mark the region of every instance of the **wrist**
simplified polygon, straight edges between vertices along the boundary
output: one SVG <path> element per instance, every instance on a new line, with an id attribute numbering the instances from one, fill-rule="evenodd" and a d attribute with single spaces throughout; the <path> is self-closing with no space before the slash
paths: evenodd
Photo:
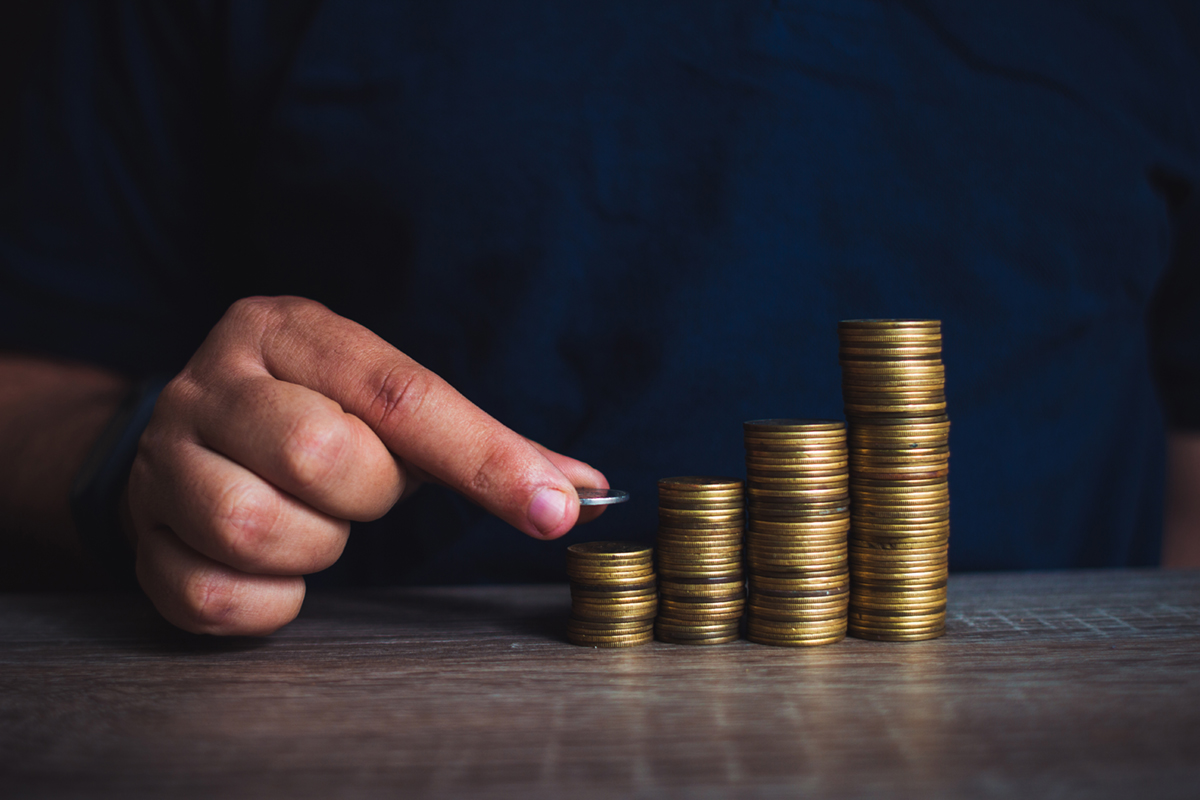
<path id="1" fill-rule="evenodd" d="M 70 509 L 78 537 L 91 558 L 112 576 L 131 586 L 136 584 L 133 568 L 134 560 L 126 492 L 129 473 L 137 452 L 138 441 L 149 422 L 159 394 L 168 380 L 163 377 L 154 377 L 141 382 L 131 390 L 103 430 L 74 479 L 70 494 Z"/>

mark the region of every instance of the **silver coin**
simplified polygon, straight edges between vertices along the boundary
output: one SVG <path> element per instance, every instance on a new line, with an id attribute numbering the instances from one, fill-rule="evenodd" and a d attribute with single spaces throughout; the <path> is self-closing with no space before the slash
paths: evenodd
<path id="1" fill-rule="evenodd" d="M 628 492 L 622 490 L 589 488 L 577 488 L 580 505 L 585 506 L 616 504 L 626 502 L 629 498 Z"/>

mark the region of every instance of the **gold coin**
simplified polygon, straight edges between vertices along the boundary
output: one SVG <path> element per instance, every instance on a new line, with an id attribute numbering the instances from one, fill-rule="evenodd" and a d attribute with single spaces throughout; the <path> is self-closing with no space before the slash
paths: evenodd
<path id="1" fill-rule="evenodd" d="M 815 596 L 823 592 L 833 596 L 849 593 L 851 585 L 848 577 L 819 579 L 809 578 L 784 579 L 762 576 L 752 573 L 750 580 L 755 592 L 761 594 L 773 594 L 783 596 L 790 594 L 798 597 L 807 596 Z"/>
<path id="2" fill-rule="evenodd" d="M 661 634 L 656 635 L 658 641 L 671 644 L 688 645 L 715 645 L 736 642 L 741 637 L 736 633 L 718 637 L 708 637 L 695 639 L 685 638 Z"/>
<path id="3" fill-rule="evenodd" d="M 771 646 L 822 646 L 839 642 L 845 638 L 845 634 L 832 634 L 823 637 L 805 638 L 774 637 L 748 633 L 746 638 L 754 643 Z"/>
<path id="4" fill-rule="evenodd" d="M 653 576 L 653 565 L 639 566 L 626 568 L 610 567 L 599 567 L 592 565 L 577 564 L 568 564 L 567 573 L 570 578 L 585 583 L 606 583 L 616 581 L 644 580 Z"/>
<path id="5" fill-rule="evenodd" d="M 851 515 L 847 508 L 826 514 L 797 517 L 793 519 L 783 520 L 760 519 L 752 513 L 747 525 L 747 534 L 752 533 L 767 535 L 803 535 L 807 533 L 818 535 L 825 533 L 837 533 L 845 530 L 850 525 Z"/>
<path id="6" fill-rule="evenodd" d="M 748 627 L 760 634 L 793 637 L 817 636 L 846 630 L 847 622 L 844 616 L 838 619 L 809 622 L 797 622 L 766 619 L 759 616 L 748 616 Z"/>
<path id="7" fill-rule="evenodd" d="M 768 546 L 782 546 L 823 547 L 847 543 L 850 521 L 843 519 L 831 525 L 809 526 L 799 524 L 789 527 L 779 525 L 764 529 L 759 522 L 753 520 L 745 535 L 745 542 Z"/>
<path id="8" fill-rule="evenodd" d="M 950 534 L 949 503 L 939 508 L 915 511 L 904 508 L 875 507 L 867 509 L 856 509 L 851 518 L 851 536 L 867 539 L 892 540 L 897 537 L 930 538 L 937 536 L 948 537 Z"/>
<path id="9" fill-rule="evenodd" d="M 861 605 L 875 607 L 912 607 L 946 602 L 947 594 L 945 585 L 920 588 L 912 587 L 871 587 L 853 583 L 850 592 L 851 605 Z"/>
<path id="10" fill-rule="evenodd" d="M 745 506 L 744 501 L 740 501 L 735 504 L 723 504 L 673 503 L 661 501 L 658 507 L 660 511 L 677 512 L 700 512 L 721 515 L 726 515 L 731 519 L 738 519 L 744 514 Z M 667 516 L 693 516 L 692 514 L 682 515 L 672 515 Z"/>
<path id="11" fill-rule="evenodd" d="M 880 563 L 885 564 L 899 564 L 912 565 L 938 562 L 945 563 L 948 553 L 948 545 L 921 549 L 897 550 L 865 550 L 857 548 L 847 548 L 847 554 L 854 563 L 860 563 L 867 565 Z"/>
<path id="12" fill-rule="evenodd" d="M 940 630 L 918 635 L 889 635 L 867 632 L 857 632 L 852 630 L 848 633 L 856 638 L 869 639 L 879 641 L 890 641 L 894 642 L 911 641 L 919 641 L 939 638 L 945 634 L 945 629 Z"/>
<path id="13" fill-rule="evenodd" d="M 695 525 L 685 526 L 664 524 L 660 521 L 658 528 L 659 538 L 677 537 L 688 540 L 692 539 L 719 541 L 725 538 L 736 538 L 741 536 L 744 530 L 745 522 L 743 518 L 721 525 Z"/>
<path id="14" fill-rule="evenodd" d="M 950 427 L 949 416 L 942 416 L 909 420 L 905 419 L 877 420 L 866 423 L 851 424 L 848 428 L 848 446 L 852 449 L 857 446 L 854 440 L 869 439 L 876 437 L 887 438 L 904 438 L 910 436 L 931 436 L 948 434 Z"/>
<path id="15" fill-rule="evenodd" d="M 848 326 L 839 328 L 838 334 L 839 342 L 848 340 L 885 341 L 890 339 L 924 341 L 941 340 L 940 326 L 919 328 L 913 327 L 889 327 L 861 328 Z"/>
<path id="16" fill-rule="evenodd" d="M 891 379 L 908 378 L 922 380 L 944 380 L 945 371 L 943 362 L 936 357 L 920 359 L 871 359 L 863 356 L 853 358 L 838 357 L 843 379 L 851 381 L 862 379 Z M 849 421 L 848 430 L 853 430 L 853 421 Z"/>
<path id="17" fill-rule="evenodd" d="M 655 623 L 656 630 L 668 631 L 674 634 L 720 635 L 738 627 L 736 621 L 725 620 L 721 621 L 697 622 L 676 620 L 660 615 Z"/>
<path id="18" fill-rule="evenodd" d="M 685 551 L 697 548 L 703 548 L 715 550 L 723 549 L 728 552 L 742 547 L 744 541 L 742 537 L 723 537 L 719 538 L 701 537 L 687 538 L 675 535 L 664 537 L 660 536 L 658 546 L 660 551 L 664 550 L 669 553 Z"/>
<path id="19" fill-rule="evenodd" d="M 611 620 L 599 621 L 582 619 L 571 616 L 568 620 L 568 629 L 586 632 L 593 632 L 605 634 L 629 633 L 630 634 L 642 632 L 647 629 L 649 623 L 644 620 Z"/>
<path id="20" fill-rule="evenodd" d="M 659 561 L 659 574 L 664 577 L 677 577 L 687 575 L 694 575 L 698 577 L 707 577 L 741 572 L 743 561 L 741 553 L 733 557 L 720 559 L 713 558 L 705 559 L 688 559 L 683 557 L 673 560 L 663 559 Z"/>
<path id="21" fill-rule="evenodd" d="M 839 422 L 837 428 L 831 428 L 827 430 L 814 430 L 810 431 L 779 429 L 763 429 L 751 430 L 743 427 L 743 439 L 751 441 L 760 440 L 788 440 L 800 442 L 822 443 L 844 441 L 846 428 L 845 423 Z"/>
<path id="22" fill-rule="evenodd" d="M 662 559 L 673 560 L 705 561 L 714 559 L 721 560 L 739 558 L 743 550 L 741 539 L 727 541 L 711 542 L 703 540 L 697 540 L 686 543 L 660 543 L 656 559 L 661 563 Z"/>
<path id="23" fill-rule="evenodd" d="M 884 550 L 876 549 L 866 550 L 859 548 L 848 548 L 848 555 L 852 562 L 865 564 L 880 563 L 887 563 L 910 564 L 940 561 L 945 564 L 948 553 L 948 548 L 945 544 L 938 548 L 897 550 Z"/>
<path id="24" fill-rule="evenodd" d="M 932 365 L 927 369 L 914 372 L 910 370 L 903 370 L 899 373 L 880 374 L 872 369 L 873 365 L 850 361 L 843 365 L 842 384 L 844 390 L 850 390 L 878 388 L 902 388 L 945 387 L 945 372 L 944 367 L 940 370 Z"/>
<path id="25" fill-rule="evenodd" d="M 848 493 L 825 499 L 798 499 L 758 497 L 752 498 L 748 509 L 749 515 L 753 518 L 769 520 L 774 519 L 790 519 L 800 516 L 832 516 L 850 510 L 850 499 Z"/>
<path id="26" fill-rule="evenodd" d="M 916 624 L 902 624 L 880 623 L 863 621 L 850 617 L 846 625 L 852 630 L 861 631 L 880 632 L 892 634 L 915 634 L 926 633 L 944 629 L 945 623 L 943 618 L 931 618 L 927 621 L 921 621 Z"/>
<path id="27" fill-rule="evenodd" d="M 849 459 L 844 459 L 839 462 L 818 465 L 820 469 L 810 469 L 790 464 L 769 464 L 763 465 L 747 460 L 746 465 L 748 485 L 752 485 L 759 479 L 770 479 L 783 477 L 807 480 L 819 484 L 826 480 L 833 481 L 838 481 L 844 476 L 849 476 Z"/>
<path id="28" fill-rule="evenodd" d="M 916 464 L 907 466 L 891 465 L 869 469 L 855 469 L 851 472 L 849 484 L 852 491 L 870 492 L 894 488 L 910 491 L 933 491 L 940 488 L 948 490 L 948 464 Z M 882 475 L 874 474 L 878 472 L 886 473 Z"/>
<path id="29" fill-rule="evenodd" d="M 826 547 L 806 547 L 782 545 L 778 546 L 768 546 L 760 543 L 747 548 L 745 556 L 759 560 L 784 559 L 802 559 L 818 560 L 835 559 L 846 560 L 849 556 L 848 545 L 844 542 Z"/>
<path id="30" fill-rule="evenodd" d="M 582 593 L 573 591 L 571 595 L 573 604 L 579 605 L 620 607 L 625 606 L 631 606 L 655 602 L 658 592 L 644 592 L 634 595 L 629 594 L 613 595 L 602 595 L 598 593 Z"/>
<path id="31" fill-rule="evenodd" d="M 861 586 L 872 585 L 911 586 L 930 583 L 937 581 L 944 581 L 948 576 L 948 570 L 944 567 L 939 569 L 919 570 L 910 570 L 899 568 L 892 570 L 886 570 L 882 568 L 876 568 L 870 571 L 860 566 L 855 565 L 851 570 L 852 580 L 855 585 Z"/>
<path id="32" fill-rule="evenodd" d="M 572 616 L 581 621 L 606 622 L 623 622 L 653 620 L 657 615 L 657 602 L 641 608 L 607 608 L 572 606 Z"/>
<path id="33" fill-rule="evenodd" d="M 916 515 L 910 518 L 904 518 L 897 513 L 893 518 L 875 516 L 867 517 L 856 517 L 852 522 L 850 537 L 851 541 L 901 542 L 906 541 L 920 542 L 924 540 L 928 542 L 940 536 L 948 542 L 950 533 L 949 509 L 934 514 L 926 515 Z"/>
<path id="34" fill-rule="evenodd" d="M 744 505 L 739 505 L 726 508 L 674 508 L 659 505 L 659 520 L 676 520 L 720 522 L 730 522 L 740 519 L 743 515 Z"/>
<path id="35" fill-rule="evenodd" d="M 657 591 L 634 594 L 625 593 L 614 596 L 591 592 L 583 593 L 577 592 L 572 588 L 571 596 L 573 604 L 578 602 L 591 603 L 603 603 L 618 604 L 625 603 L 636 604 L 656 601 L 658 595 Z"/>
<path id="36" fill-rule="evenodd" d="M 719 476 L 682 476 L 661 479 L 657 482 L 659 487 L 679 491 L 716 492 L 724 490 L 729 491 L 738 490 L 742 485 L 742 481 L 736 478 Z"/>
<path id="37" fill-rule="evenodd" d="M 850 594 L 846 590 L 839 593 L 830 593 L 819 596 L 780 596 L 785 593 L 760 591 L 757 587 L 752 584 L 748 595 L 748 601 L 766 608 L 797 609 L 805 608 L 846 607 L 849 602 Z"/>
<path id="38" fill-rule="evenodd" d="M 926 606 L 909 609 L 881 609 L 861 607 L 850 607 L 850 618 L 863 624 L 886 625 L 893 622 L 900 623 L 912 627 L 918 622 L 930 624 L 937 622 L 944 622 L 946 611 L 946 605 L 937 606 Z"/>
<path id="39" fill-rule="evenodd" d="M 845 605 L 808 606 L 804 607 L 773 607 L 750 602 L 746 608 L 746 613 L 757 620 L 775 623 L 800 624 L 814 626 L 831 626 L 836 623 L 845 624 L 849 607 Z"/>
<path id="40" fill-rule="evenodd" d="M 839 321 L 838 326 L 839 335 L 847 331 L 892 332 L 907 331 L 940 331 L 942 321 L 934 319 L 900 318 L 865 318 L 861 319 L 848 319 Z"/>
<path id="41" fill-rule="evenodd" d="M 568 558 L 576 557 L 605 562 L 605 563 L 643 560 L 649 560 L 651 553 L 651 548 L 641 543 L 609 541 L 578 542 L 567 548 Z"/>
<path id="42" fill-rule="evenodd" d="M 848 553 L 862 555 L 885 556 L 889 554 L 894 554 L 900 558 L 905 558 L 912 554 L 914 558 L 933 554 L 938 551 L 946 552 L 948 548 L 948 537 L 932 537 L 926 540 L 914 540 L 898 537 L 894 540 L 899 546 L 893 547 L 882 547 L 873 541 L 869 546 L 860 539 L 852 538 L 848 543 Z"/>
<path id="43" fill-rule="evenodd" d="M 743 422 L 743 430 L 748 431 L 763 431 L 767 432 L 784 431 L 793 431 L 801 433 L 831 431 L 843 431 L 846 425 L 842 420 L 822 419 L 780 418 L 751 420 Z"/>
<path id="44" fill-rule="evenodd" d="M 888 503 L 903 503 L 907 505 L 929 505 L 937 503 L 945 504 L 949 496 L 949 486 L 943 482 L 939 484 L 923 486 L 908 486 L 896 483 L 886 487 L 880 486 L 865 487 L 858 485 L 851 487 L 852 503 L 859 503 L 867 505 L 876 505 Z"/>
<path id="45" fill-rule="evenodd" d="M 839 554 L 845 556 L 849 553 L 847 536 L 833 536 L 821 539 L 793 537 L 765 537 L 756 534 L 748 539 L 745 552 L 751 552 L 765 557 L 773 554 L 822 556 Z"/>
<path id="46" fill-rule="evenodd" d="M 735 622 L 743 616 L 745 610 L 741 607 L 723 607 L 709 609 L 701 608 L 680 608 L 664 609 L 659 612 L 658 619 L 666 619 L 682 624 L 701 624 L 715 622 Z"/>
<path id="47" fill-rule="evenodd" d="M 660 582 L 660 592 L 662 597 L 704 597 L 723 598 L 744 591 L 744 576 L 735 580 L 721 579 L 717 582 L 680 580 L 665 576 Z"/>
<path id="48" fill-rule="evenodd" d="M 831 637 L 836 637 L 835 641 L 844 637 L 847 631 L 847 625 L 845 619 L 811 624 L 803 623 L 789 627 L 775 627 L 774 621 L 748 616 L 746 627 L 747 639 L 760 643 L 771 643 L 763 640 L 803 642 L 815 642 Z"/>
<path id="49" fill-rule="evenodd" d="M 945 622 L 913 627 L 906 626 L 896 627 L 862 624 L 852 620 L 847 623 L 847 627 L 852 635 L 859 636 L 864 634 L 880 636 L 904 636 L 915 637 L 945 631 Z"/>
<path id="50" fill-rule="evenodd" d="M 740 610 L 745 606 L 746 597 L 740 594 L 729 598 L 719 599 L 706 599 L 699 601 L 695 598 L 679 599 L 668 597 L 663 599 L 659 607 L 661 612 L 668 615 L 676 613 L 718 613 L 726 611 Z"/>
<path id="51" fill-rule="evenodd" d="M 816 461 L 827 460 L 835 460 L 846 455 L 848 450 L 847 441 L 844 434 L 837 439 L 821 440 L 807 439 L 797 439 L 782 437 L 743 437 L 743 446 L 747 456 L 766 458 L 798 458 Z"/>
<path id="52" fill-rule="evenodd" d="M 650 643 L 655 639 L 652 632 L 630 636 L 593 637 L 568 634 L 569 641 L 578 646 L 612 648 L 639 646 Z"/>
<path id="53" fill-rule="evenodd" d="M 847 600 L 840 598 L 832 598 L 820 600 L 805 599 L 785 602 L 784 598 L 767 597 L 751 594 L 746 607 L 769 618 L 780 618 L 772 615 L 784 614 L 783 619 L 788 619 L 790 615 L 797 618 L 818 618 L 823 615 L 838 614 L 845 616 L 850 607 Z"/>

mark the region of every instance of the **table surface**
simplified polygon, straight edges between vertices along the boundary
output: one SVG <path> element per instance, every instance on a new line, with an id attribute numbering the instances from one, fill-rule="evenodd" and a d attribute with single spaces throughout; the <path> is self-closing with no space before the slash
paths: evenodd
<path id="1" fill-rule="evenodd" d="M 139 597 L 116 595 L 0 595 L 0 793 L 7 797 L 521 797 L 952 797 L 1195 797 L 1200 795 L 1200 572 L 1099 571 L 1095 572 L 961 575 L 951 578 L 947 636 L 918 644 L 847 641 L 819 648 L 775 648 L 744 642 L 702 648 L 655 643 L 626 650 L 576 648 L 564 640 L 570 593 L 566 586 L 407 589 L 310 596 L 298 620 L 269 639 L 236 640 L 195 637 L 173 630 Z"/>

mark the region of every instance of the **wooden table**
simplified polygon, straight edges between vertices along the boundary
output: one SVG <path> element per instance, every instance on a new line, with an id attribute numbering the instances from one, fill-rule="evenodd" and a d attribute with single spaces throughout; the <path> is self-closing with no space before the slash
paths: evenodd
<path id="1" fill-rule="evenodd" d="M 570 596 L 565 586 L 395 590 L 310 597 L 299 620 L 268 640 L 196 638 L 170 629 L 143 600 L 125 596 L 0 595 L 0 796 L 9 797 L 562 797 L 950 797 L 1159 798 L 1200 796 L 1200 573 L 1136 572 L 959 575 L 951 580 L 949 635 L 938 641 L 898 644 L 851 641 L 814 649 L 771 648 L 745 642 L 708 648 L 654 644 L 625 651 L 571 647 L 563 637 Z"/>

